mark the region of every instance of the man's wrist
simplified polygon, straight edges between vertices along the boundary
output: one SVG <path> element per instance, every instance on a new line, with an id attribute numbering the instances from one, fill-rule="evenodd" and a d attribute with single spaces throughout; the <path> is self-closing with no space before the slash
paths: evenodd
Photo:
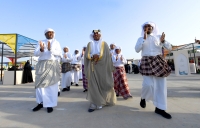
<path id="1" fill-rule="evenodd" d="M 165 40 L 162 40 L 164 41 L 160 41 L 163 43 L 165 43 Z"/>
<path id="2" fill-rule="evenodd" d="M 44 49 L 40 48 L 40 51 L 43 52 L 44 52 Z"/>
<path id="3" fill-rule="evenodd" d="M 142 40 L 143 43 L 147 40 L 143 38 L 143 42 Z"/>

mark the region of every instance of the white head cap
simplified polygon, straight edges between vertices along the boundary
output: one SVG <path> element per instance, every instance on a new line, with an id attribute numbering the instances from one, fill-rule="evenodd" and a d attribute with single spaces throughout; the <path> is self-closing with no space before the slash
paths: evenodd
<path id="1" fill-rule="evenodd" d="M 115 45 L 116 47 L 116 44 L 114 43 L 109 44 L 111 45 Z"/>
<path id="2" fill-rule="evenodd" d="M 155 23 L 150 21 L 146 22 L 141 26 L 142 28 L 141 36 L 144 36 L 144 29 L 143 29 L 146 24 L 150 24 L 153 28 L 152 34 L 155 35 L 153 36 L 159 35 L 159 30 Z"/>
<path id="3" fill-rule="evenodd" d="M 79 53 L 79 49 L 75 49 L 74 52 L 73 56 L 74 55 L 79 55 L 81 53 L 75 54 L 75 51 L 78 51 Z"/>
<path id="4" fill-rule="evenodd" d="M 120 46 L 116 46 L 115 49 L 120 49 L 121 51 L 121 47 Z"/>
<path id="5" fill-rule="evenodd" d="M 50 31 L 53 31 L 55 34 L 55 31 L 53 29 L 49 28 L 48 28 L 44 31 L 44 35 L 45 34 Z"/>
<path id="6" fill-rule="evenodd" d="M 50 31 L 54 32 L 54 35 L 53 40 L 55 37 L 55 31 L 53 29 L 49 28 L 48 28 L 44 31 L 44 35 L 45 34 Z"/>

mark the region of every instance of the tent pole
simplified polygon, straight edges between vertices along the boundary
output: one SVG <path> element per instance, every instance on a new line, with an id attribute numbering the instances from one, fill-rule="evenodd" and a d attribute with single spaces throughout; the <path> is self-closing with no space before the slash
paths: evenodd
<path id="1" fill-rule="evenodd" d="M 194 48 L 194 43 L 192 43 L 194 55 L 194 59 L 196 72 L 197 73 L 196 60 Z"/>
<path id="2" fill-rule="evenodd" d="M 16 70 L 17 56 L 17 46 L 18 38 L 16 33 L 16 37 L 15 50 L 15 62 L 14 75 L 14 85 L 16 85 Z"/>
<path id="3" fill-rule="evenodd" d="M 31 57 L 31 66 L 32 64 L 32 55 Z"/>
<path id="4" fill-rule="evenodd" d="M 3 54 L 4 44 L 2 42 L 2 54 L 1 58 L 2 56 L 1 61 L 1 81 L 3 81 L 2 78 L 2 74 L 3 70 L 2 72 L 3 68 Z"/>

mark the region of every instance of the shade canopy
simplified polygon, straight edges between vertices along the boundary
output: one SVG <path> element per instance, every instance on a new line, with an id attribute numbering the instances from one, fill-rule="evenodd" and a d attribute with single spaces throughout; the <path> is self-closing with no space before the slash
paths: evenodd
<path id="1" fill-rule="evenodd" d="M 194 47 L 194 50 L 199 49 L 200 49 L 200 44 L 194 43 L 188 43 L 190 44 L 186 44 L 180 47 L 178 47 L 174 49 L 173 50 L 173 51 L 182 50 L 193 50 Z"/>
<path id="2" fill-rule="evenodd" d="M 19 34 L 0 34 L 0 44 L 4 44 L 3 49 L 3 56 L 9 58 L 15 58 L 15 53 L 17 53 L 17 58 L 28 57 L 33 56 L 34 52 L 36 46 L 38 41 L 27 37 Z M 0 45 L 0 51 L 2 51 L 2 45 Z M 2 56 L 2 52 L 0 52 L 0 56 Z"/>

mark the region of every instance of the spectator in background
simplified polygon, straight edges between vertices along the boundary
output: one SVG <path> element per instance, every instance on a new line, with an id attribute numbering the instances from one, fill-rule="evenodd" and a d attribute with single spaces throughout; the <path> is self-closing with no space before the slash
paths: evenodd
<path id="1" fill-rule="evenodd" d="M 32 71 L 32 68 L 28 59 L 27 62 L 25 64 L 23 72 L 22 83 L 29 83 L 33 82 L 32 74 L 31 69 Z"/>

